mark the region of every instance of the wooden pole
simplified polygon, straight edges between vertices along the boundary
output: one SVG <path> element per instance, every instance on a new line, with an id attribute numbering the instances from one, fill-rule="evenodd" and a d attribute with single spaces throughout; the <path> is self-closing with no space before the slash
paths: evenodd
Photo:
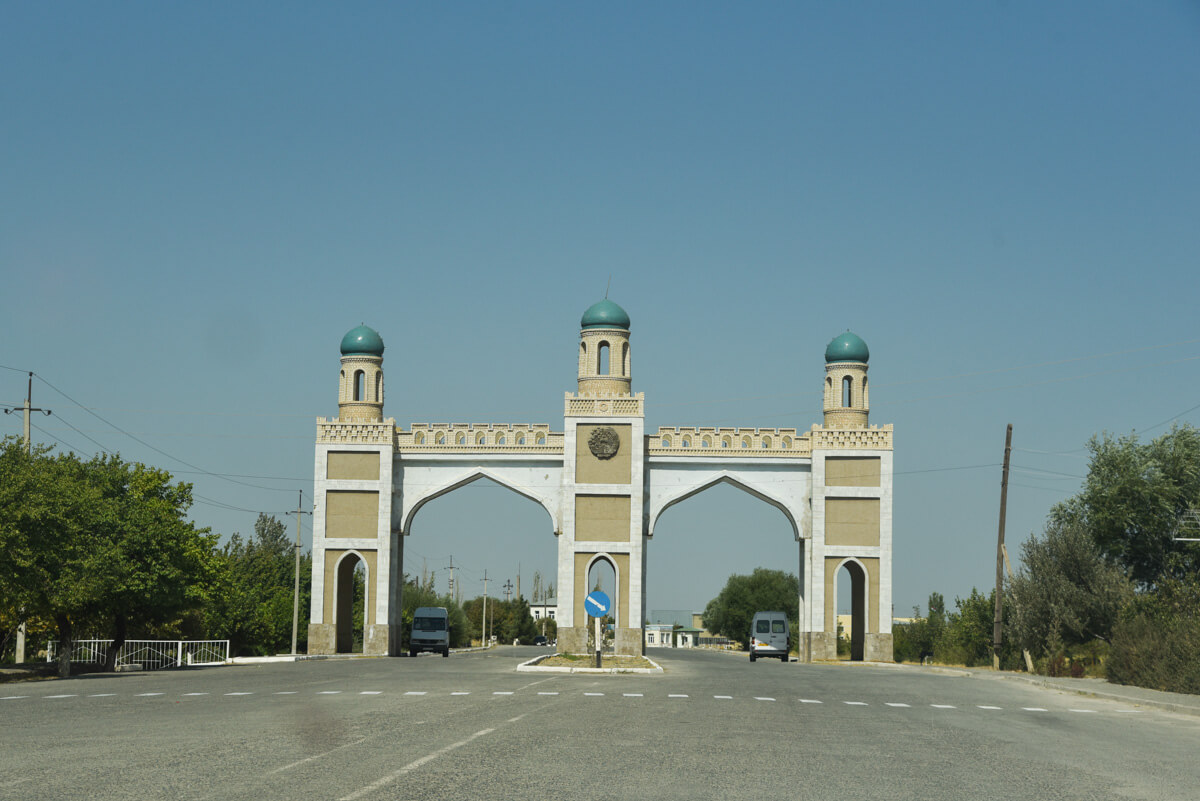
<path id="1" fill-rule="evenodd" d="M 996 564 L 996 577 L 993 638 L 993 668 L 999 670 L 1002 639 L 1003 579 L 1004 574 L 1003 569 L 1005 554 L 1004 538 L 1005 532 L 1007 491 L 1010 461 L 1012 432 L 1013 427 L 1010 422 L 1007 427 L 1002 476 Z"/>

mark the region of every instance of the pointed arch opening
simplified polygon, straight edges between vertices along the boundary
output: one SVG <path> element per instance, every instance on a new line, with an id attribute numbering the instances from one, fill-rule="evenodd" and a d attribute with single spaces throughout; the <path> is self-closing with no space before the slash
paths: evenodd
<path id="1" fill-rule="evenodd" d="M 869 582 L 866 569 L 857 559 L 849 558 L 838 565 L 834 574 L 836 607 L 836 615 L 832 624 L 837 636 L 837 650 L 839 658 L 854 661 L 863 661 L 865 652 L 865 638 L 867 627 L 868 595 Z"/>
<path id="2" fill-rule="evenodd" d="M 842 378 L 842 406 L 847 409 L 853 405 L 853 379 L 849 375 Z"/>
<path id="3" fill-rule="evenodd" d="M 369 574 L 367 562 L 358 551 L 348 551 L 340 557 L 335 567 L 334 612 L 336 651 L 340 653 L 361 653 L 369 620 L 367 597 L 371 579 Z"/>
<path id="4" fill-rule="evenodd" d="M 603 376 L 610 375 L 610 371 L 611 367 L 610 362 L 610 344 L 606 341 L 599 342 L 598 357 L 598 361 L 597 374 Z"/>
<path id="5" fill-rule="evenodd" d="M 362 370 L 356 370 L 354 374 L 353 383 L 353 400 L 357 402 L 364 400 L 365 378 L 365 372 Z"/>

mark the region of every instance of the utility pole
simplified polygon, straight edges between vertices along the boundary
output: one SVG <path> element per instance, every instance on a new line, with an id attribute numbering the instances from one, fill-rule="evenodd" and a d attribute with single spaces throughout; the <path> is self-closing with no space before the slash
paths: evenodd
<path id="1" fill-rule="evenodd" d="M 25 450 L 27 455 L 31 453 L 31 412 L 41 412 L 47 416 L 52 414 L 51 410 L 32 407 L 31 402 L 33 373 L 28 371 L 27 395 L 22 408 L 24 421 L 23 426 L 23 438 Z M 25 642 L 26 626 L 23 618 L 18 625 L 15 646 L 15 662 L 19 664 L 25 662 Z M 5 407 L 4 412 L 8 414 L 12 413 L 15 409 Z"/>
<path id="2" fill-rule="evenodd" d="M 305 514 L 311 514 L 311 512 L 305 512 L 302 508 L 302 501 L 303 491 L 299 490 L 298 509 L 287 514 L 296 514 L 296 539 L 294 547 L 295 560 L 294 583 L 294 608 L 291 647 L 291 655 L 297 655 L 297 644 L 299 611 L 300 565 L 301 537 L 301 516 Z"/>
<path id="3" fill-rule="evenodd" d="M 455 587 L 453 557 L 451 554 L 450 559 L 449 571 L 450 575 L 449 580 L 449 593 L 452 599 L 455 599 Z"/>
<path id="4" fill-rule="evenodd" d="M 1010 461 L 1012 432 L 1011 422 L 1007 427 L 1002 476 L 998 534 L 993 639 L 993 667 L 998 670 L 1000 665 L 1000 653 L 1002 642 L 1003 569 L 1006 553 L 1004 542 L 1005 532 L 1007 491 Z"/>
<path id="5" fill-rule="evenodd" d="M 485 649 L 487 646 L 487 599 L 488 601 L 487 584 L 488 580 L 486 567 L 485 572 L 483 577 L 484 589 L 482 620 L 481 628 L 482 634 L 482 644 Z"/>
<path id="6" fill-rule="evenodd" d="M 511 579 L 507 580 L 503 587 L 505 591 L 505 598 L 506 602 L 510 601 L 512 593 L 513 585 Z"/>

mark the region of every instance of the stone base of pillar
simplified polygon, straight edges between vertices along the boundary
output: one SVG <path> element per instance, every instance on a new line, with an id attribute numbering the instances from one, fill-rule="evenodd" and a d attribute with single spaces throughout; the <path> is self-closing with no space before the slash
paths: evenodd
<path id="1" fill-rule="evenodd" d="M 312 655 L 331 655 L 336 653 L 336 626 L 332 624 L 309 624 L 308 629 L 307 654 Z"/>
<path id="2" fill-rule="evenodd" d="M 865 661 L 888 662 L 894 662 L 893 641 L 893 634 L 865 634 L 864 657 Z"/>
<path id="3" fill-rule="evenodd" d="M 385 624 L 370 624 L 367 628 L 363 651 L 364 655 L 395 656 L 399 655 L 400 639 L 399 627 Z"/>
<path id="4" fill-rule="evenodd" d="M 809 632 L 802 635 L 802 639 L 807 639 L 807 659 L 802 661 L 832 661 L 837 659 L 837 640 L 836 635 L 828 632 Z"/>
<path id="5" fill-rule="evenodd" d="M 557 652 L 564 654 L 582 654 L 587 653 L 588 631 L 586 627 L 559 627 L 557 631 Z"/>
<path id="6" fill-rule="evenodd" d="M 644 638 L 642 628 L 617 628 L 615 632 L 615 654 L 623 656 L 644 656 Z"/>

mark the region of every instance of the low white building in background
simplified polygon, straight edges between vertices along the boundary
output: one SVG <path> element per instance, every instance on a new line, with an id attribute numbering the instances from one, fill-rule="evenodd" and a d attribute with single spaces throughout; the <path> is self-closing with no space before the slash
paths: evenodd
<path id="1" fill-rule="evenodd" d="M 530 609 L 535 621 L 545 618 L 551 620 L 555 620 L 557 607 L 557 603 L 553 604 L 541 604 L 531 605 Z"/>

